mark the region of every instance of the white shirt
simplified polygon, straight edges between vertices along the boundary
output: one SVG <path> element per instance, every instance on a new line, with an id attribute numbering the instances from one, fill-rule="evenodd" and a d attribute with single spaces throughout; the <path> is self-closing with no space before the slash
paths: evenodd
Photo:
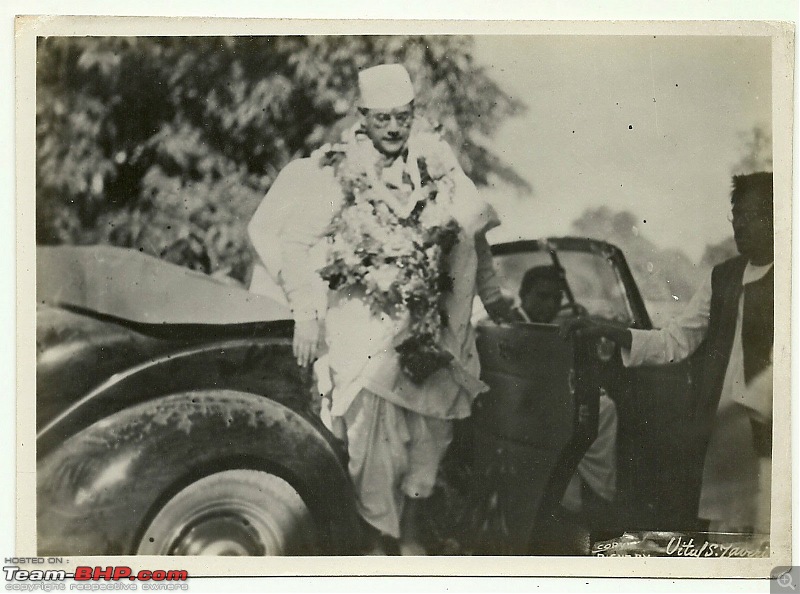
<path id="1" fill-rule="evenodd" d="M 751 426 L 747 410 L 741 405 L 745 399 L 744 361 L 741 337 L 744 299 L 743 292 L 739 300 L 734 339 L 725 375 L 720 399 L 706 454 L 701 492 L 699 516 L 727 529 L 745 530 L 754 526 L 759 469 L 758 458 L 753 447 Z M 622 350 L 622 359 L 625 366 L 654 365 L 681 361 L 693 353 L 705 337 L 709 322 L 712 286 L 710 273 L 697 291 L 684 312 L 669 322 L 664 328 L 656 330 L 631 330 L 632 342 L 630 351 Z M 743 286 L 765 277 L 773 265 L 757 266 L 747 263 L 742 280 Z"/>

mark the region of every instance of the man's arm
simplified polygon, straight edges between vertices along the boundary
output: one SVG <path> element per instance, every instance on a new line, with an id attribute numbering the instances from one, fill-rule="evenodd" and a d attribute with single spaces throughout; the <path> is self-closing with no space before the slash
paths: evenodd
<path id="1" fill-rule="evenodd" d="M 492 321 L 496 323 L 508 322 L 512 321 L 512 311 L 513 302 L 505 298 L 502 293 L 494 266 L 490 247 L 484 232 L 478 232 L 475 237 L 475 246 L 477 257 L 476 288 L 485 309 Z"/>
<path id="2" fill-rule="evenodd" d="M 562 327 L 562 334 L 575 333 L 579 335 L 593 337 L 605 337 L 617 343 L 621 348 L 622 359 L 625 366 L 653 365 L 664 364 L 681 361 L 693 353 L 705 337 L 709 322 L 711 295 L 711 279 L 710 273 L 700 286 L 682 314 L 673 319 L 661 329 L 651 330 L 643 330 L 631 329 L 619 323 L 587 317 L 569 321 Z"/>
<path id="3" fill-rule="evenodd" d="M 454 216 L 467 233 L 472 233 L 477 257 L 476 286 L 477 292 L 489 317 L 496 323 L 508 322 L 512 320 L 511 312 L 513 301 L 506 299 L 501 290 L 493 264 L 493 259 L 486 235 L 489 230 L 501 224 L 494 208 L 479 197 L 476 187 L 460 166 L 452 148 L 443 141 L 439 141 L 439 154 L 442 158 L 444 167 L 449 170 L 454 186 Z"/>
<path id="4" fill-rule="evenodd" d="M 262 261 L 272 263 L 271 273 L 279 276 L 281 286 L 291 307 L 295 326 L 293 345 L 294 354 L 301 366 L 309 365 L 315 357 L 322 339 L 321 322 L 325 315 L 327 287 L 317 273 L 317 264 L 311 250 L 320 240 L 341 198 L 341 191 L 333 178 L 306 158 L 289 164 L 280 174 L 254 216 L 248 228 L 252 243 Z"/>
<path id="5" fill-rule="evenodd" d="M 603 337 L 613 341 L 624 350 L 630 350 L 632 345 L 632 332 L 630 328 L 623 324 L 599 318 L 588 316 L 583 316 L 566 320 L 562 327 L 562 335 L 566 336 L 570 334 L 581 337 L 599 338 Z"/>

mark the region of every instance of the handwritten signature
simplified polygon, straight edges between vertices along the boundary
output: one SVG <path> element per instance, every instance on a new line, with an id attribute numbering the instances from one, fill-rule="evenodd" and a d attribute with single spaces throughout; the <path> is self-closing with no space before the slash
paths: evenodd
<path id="1" fill-rule="evenodd" d="M 764 556 L 764 551 L 757 548 L 750 548 L 742 545 L 742 543 L 734 544 L 715 543 L 706 541 L 697 544 L 693 538 L 684 539 L 681 535 L 670 539 L 666 547 L 666 553 L 668 556 L 691 557 L 700 557 L 737 558 L 760 557 Z"/>
<path id="2" fill-rule="evenodd" d="M 722 543 L 699 539 L 684 535 L 671 536 L 666 546 L 661 542 L 647 538 L 631 541 L 622 541 L 618 540 L 594 544 L 593 556 L 602 557 L 646 557 L 659 556 L 697 558 L 754 558 L 765 557 L 769 555 L 769 548 L 768 541 L 764 540 L 749 542 Z"/>

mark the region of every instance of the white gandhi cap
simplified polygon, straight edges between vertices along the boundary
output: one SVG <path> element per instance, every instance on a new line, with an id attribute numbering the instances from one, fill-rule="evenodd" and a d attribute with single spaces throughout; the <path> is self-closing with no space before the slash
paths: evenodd
<path id="1" fill-rule="evenodd" d="M 369 68 L 359 72 L 360 106 L 369 109 L 387 109 L 406 105 L 414 99 L 414 91 L 410 77 L 405 67 L 400 64 L 386 64 Z"/>

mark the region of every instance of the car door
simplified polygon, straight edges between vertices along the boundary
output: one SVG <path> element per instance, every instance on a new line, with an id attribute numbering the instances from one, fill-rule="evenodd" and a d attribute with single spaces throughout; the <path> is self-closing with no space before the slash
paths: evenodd
<path id="1" fill-rule="evenodd" d="M 690 447 L 701 353 L 696 353 L 689 360 L 664 366 L 624 368 L 618 351 L 600 366 L 598 379 L 616 405 L 618 416 L 616 522 L 622 529 L 677 529 L 694 526 L 702 455 Z M 520 241 L 494 246 L 495 261 L 504 292 L 515 297 L 524 272 L 532 266 L 553 263 L 563 268 L 571 299 L 591 315 L 607 318 L 640 329 L 652 329 L 652 324 L 640 292 L 621 251 L 607 243 L 588 239 L 567 237 L 536 241 Z M 526 361 L 548 361 L 544 353 L 533 351 Z"/>
<path id="2" fill-rule="evenodd" d="M 580 459 L 596 436 L 599 392 L 596 366 L 586 348 L 561 338 L 556 325 L 524 323 L 498 326 L 487 324 L 479 327 L 478 344 L 482 365 L 482 379 L 491 388 L 474 403 L 473 416 L 475 497 L 484 499 L 474 503 L 482 524 L 480 550 L 497 554 L 523 554 L 528 552 L 537 523 L 557 505 Z"/>

